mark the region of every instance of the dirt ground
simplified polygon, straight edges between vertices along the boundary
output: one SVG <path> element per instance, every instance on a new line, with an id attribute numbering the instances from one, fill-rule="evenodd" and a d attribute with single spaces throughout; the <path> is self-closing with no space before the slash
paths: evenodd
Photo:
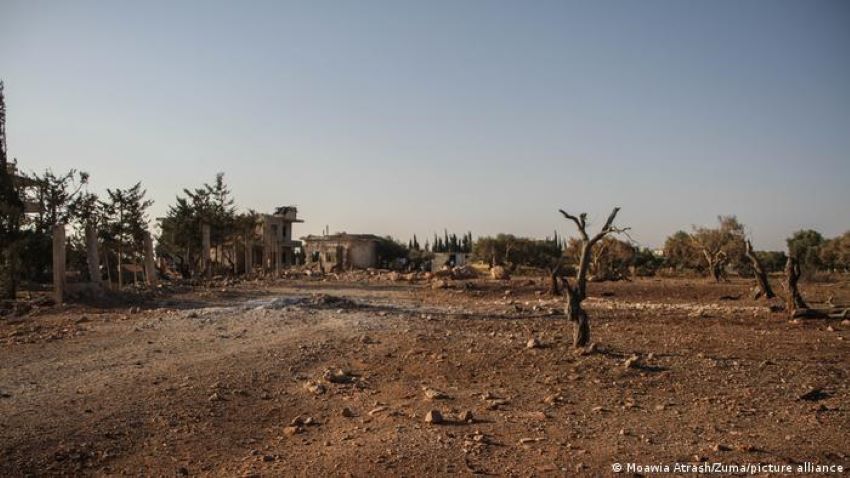
<path id="1" fill-rule="evenodd" d="M 434 476 L 484 474 L 506 476 L 609 476 L 614 463 L 646 465 L 711 462 L 736 463 L 850 465 L 850 320 L 790 320 L 748 297 L 749 281 L 717 285 L 701 279 L 651 279 L 590 285 L 588 304 L 595 350 L 576 353 L 569 344 L 572 329 L 539 279 L 515 278 L 509 282 L 470 280 L 445 290 L 433 290 L 425 283 L 292 280 L 160 296 L 139 310 L 70 306 L 36 311 L 24 317 L 0 319 L 0 476 Z M 804 285 L 807 299 L 850 303 L 850 283 Z M 426 423 L 430 410 L 440 411 L 444 423 Z M 630 471 L 619 476 L 653 476 Z"/>

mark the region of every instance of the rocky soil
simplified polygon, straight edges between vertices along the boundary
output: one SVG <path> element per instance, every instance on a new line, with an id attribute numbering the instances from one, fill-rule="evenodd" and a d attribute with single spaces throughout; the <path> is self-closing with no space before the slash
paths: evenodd
<path id="1" fill-rule="evenodd" d="M 794 320 L 748 298 L 748 282 L 715 285 L 699 280 L 645 279 L 627 283 L 591 284 L 589 301 L 594 347 L 576 352 L 568 345 L 572 327 L 560 314 L 559 301 L 546 295 L 544 281 L 516 277 L 509 281 L 484 280 L 450 281 L 443 290 L 403 281 L 287 280 L 272 284 L 238 284 L 219 291 L 198 289 L 153 300 L 139 308 L 54 307 L 40 309 L 22 317 L 0 319 L 0 476 L 428 476 L 487 474 L 509 476 L 608 476 L 613 463 L 659 463 L 721 461 L 725 463 L 813 463 L 850 465 L 850 380 L 850 321 Z M 803 290 L 811 300 L 850 302 L 850 284 L 809 285 Z"/>

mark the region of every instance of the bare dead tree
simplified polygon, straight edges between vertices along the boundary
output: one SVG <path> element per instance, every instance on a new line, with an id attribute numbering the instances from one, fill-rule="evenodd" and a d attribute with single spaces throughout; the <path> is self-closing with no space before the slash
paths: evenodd
<path id="1" fill-rule="evenodd" d="M 829 301 L 826 308 L 813 308 L 809 306 L 803 298 L 798 288 L 798 281 L 801 274 L 799 263 L 795 256 L 789 256 L 785 267 L 786 280 L 785 287 L 788 293 L 786 300 L 787 307 L 789 315 L 792 319 L 797 318 L 822 319 L 847 319 L 850 314 L 850 307 L 846 306 L 837 306 Z"/>
<path id="2" fill-rule="evenodd" d="M 581 245 L 579 261 L 574 284 L 570 283 L 568 279 L 564 277 L 564 287 L 567 297 L 567 306 L 565 311 L 568 319 L 575 323 L 573 341 L 573 346 L 577 348 L 587 346 L 590 341 L 590 334 L 589 317 L 581 305 L 582 301 L 586 298 L 586 290 L 588 270 L 590 265 L 593 246 L 608 234 L 625 232 L 628 228 L 617 228 L 613 224 L 620 208 L 615 206 L 600 231 L 592 237 L 587 233 L 587 213 L 582 213 L 578 216 L 571 215 L 563 210 L 558 210 L 565 218 L 574 222 L 579 232 Z"/>
<path id="3" fill-rule="evenodd" d="M 763 296 L 768 299 L 775 297 L 775 295 L 770 285 L 766 271 L 761 261 L 755 253 L 751 243 L 748 239 L 745 244 L 746 245 L 745 252 L 747 258 L 751 261 L 756 279 L 758 288 L 755 294 L 754 298 L 757 299 Z"/>

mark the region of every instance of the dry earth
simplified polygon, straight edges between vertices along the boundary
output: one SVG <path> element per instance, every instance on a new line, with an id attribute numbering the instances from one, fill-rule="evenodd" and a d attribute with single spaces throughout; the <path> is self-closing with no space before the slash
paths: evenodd
<path id="1" fill-rule="evenodd" d="M 198 291 L 161 298 L 141 311 L 71 307 L 38 311 L 20 319 L 0 319 L 0 476 L 418 476 L 487 474 L 507 476 L 608 476 L 613 462 L 650 464 L 682 462 L 850 464 L 850 384 L 850 323 L 832 320 L 790 321 L 749 298 L 747 282 L 717 285 L 698 280 L 645 280 L 591 285 L 589 301 L 596 352 L 577 354 L 567 345 L 572 327 L 561 315 L 549 315 L 558 304 L 540 292 L 544 287 L 525 278 L 508 283 L 479 280 L 451 290 L 432 290 L 425 285 L 389 282 L 282 281 L 274 285 L 242 285 L 223 291 Z M 829 295 L 850 303 L 850 284 L 840 283 L 805 287 L 808 298 L 825 300 Z M 441 412 L 444 424 L 425 423 L 430 410 Z M 527 347 L 533 337 L 541 346 Z"/>

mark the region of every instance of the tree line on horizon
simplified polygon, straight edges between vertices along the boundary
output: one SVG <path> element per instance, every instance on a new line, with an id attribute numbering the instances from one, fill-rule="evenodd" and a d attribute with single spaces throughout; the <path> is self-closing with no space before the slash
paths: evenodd
<path id="1" fill-rule="evenodd" d="M 87 272 L 84 237 L 86 229 L 95 229 L 101 248 L 103 271 L 108 281 L 124 285 L 126 265 L 141 267 L 144 240 L 149 228 L 148 210 L 152 204 L 140 182 L 126 188 L 108 188 L 102 197 L 89 190 L 89 174 L 72 169 L 59 175 L 48 169 L 40 173 L 16 173 L 16 163 L 7 158 L 5 126 L 6 114 L 3 86 L 0 81 L 0 259 L 0 296 L 12 299 L 17 282 L 47 282 L 50 276 L 52 249 L 52 227 L 57 224 L 69 224 L 74 232 L 67 238 L 69 264 L 84 276 Z M 662 256 L 633 242 L 607 235 L 594 242 L 587 252 L 589 277 L 599 280 L 619 279 L 632 275 L 653 275 L 658 272 L 706 274 L 718 281 L 724 280 L 729 270 L 744 276 L 752 275 L 752 260 L 748 258 L 749 243 L 743 226 L 735 216 L 720 216 L 715 227 L 694 226 L 692 232 L 678 231 L 666 238 Z M 218 173 L 213 182 L 182 190 L 160 221 L 161 233 L 157 238 L 157 255 L 171 259 L 188 276 L 196 270 L 201 253 L 201 226 L 210 225 L 210 247 L 219 249 L 235 237 L 248 240 L 254 237 L 260 214 L 252 210 L 237 212 L 233 195 L 225 182 L 223 173 Z M 408 264 L 423 265 L 436 253 L 465 253 L 492 266 L 531 267 L 553 273 L 556 268 L 577 267 L 585 250 L 582 238 L 554 236 L 539 239 L 503 234 L 473 238 L 471 231 L 459 235 L 445 231 L 422 244 L 415 235 L 405 244 L 388 236 L 378 245 L 381 262 L 388 266 L 403 258 Z M 788 251 L 753 251 L 767 272 L 781 271 L 789 256 L 796 258 L 805 274 L 810 276 L 818 272 L 850 272 L 850 231 L 834 238 L 826 238 L 815 230 L 799 230 L 787 239 Z M 35 205 L 34 212 L 24 213 L 26 204 Z"/>

